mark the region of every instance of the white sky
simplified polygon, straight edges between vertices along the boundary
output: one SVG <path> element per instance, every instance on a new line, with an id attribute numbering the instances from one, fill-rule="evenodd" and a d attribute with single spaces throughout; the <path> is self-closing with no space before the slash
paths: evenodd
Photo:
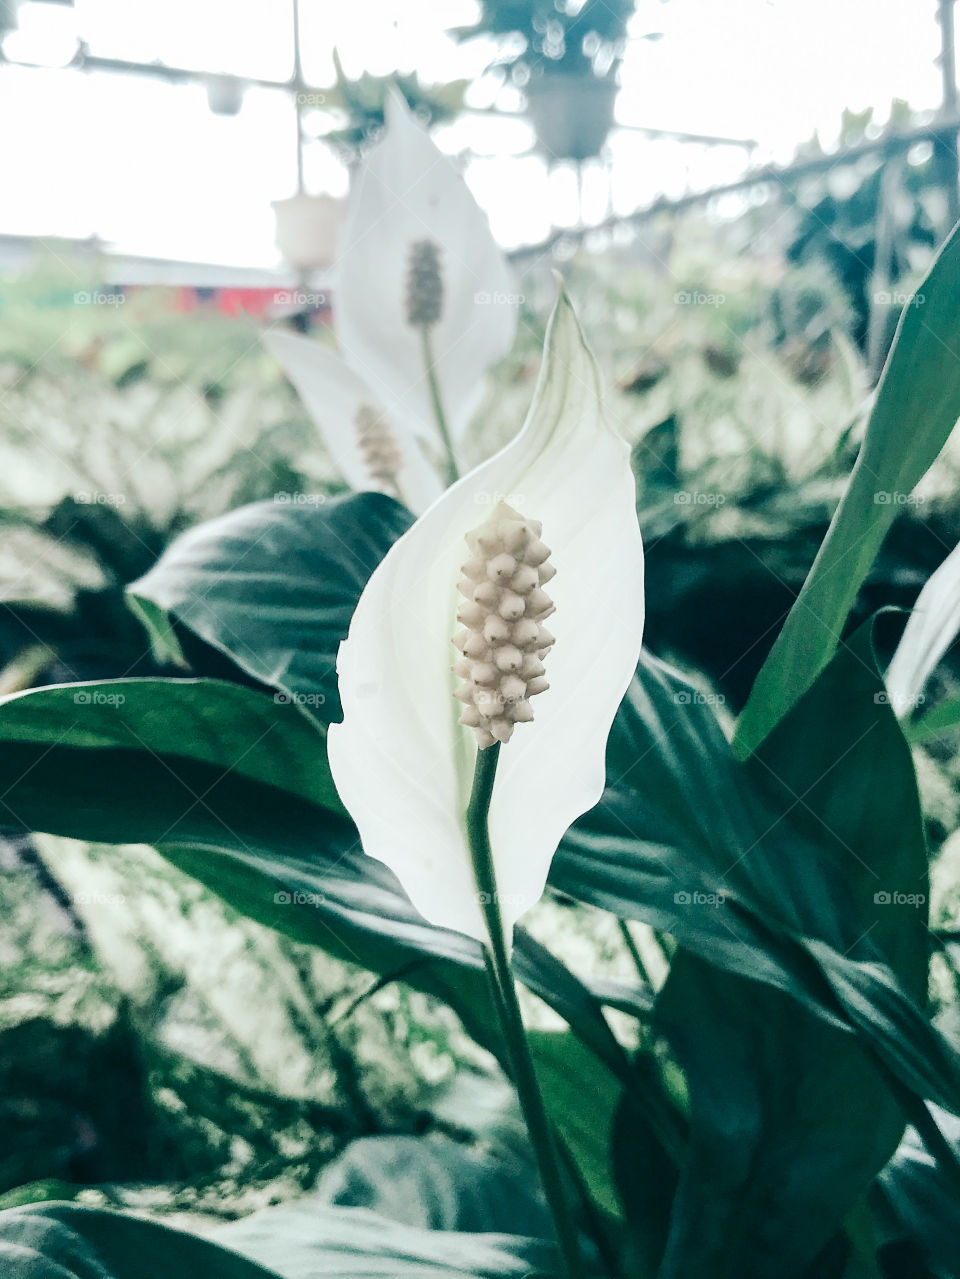
<path id="1" fill-rule="evenodd" d="M 247 265 L 276 265 L 271 201 L 292 193 L 296 181 L 292 107 L 279 92 L 249 88 L 237 117 L 214 116 L 201 85 L 172 86 L 141 78 L 0 65 L 0 232 L 103 237 L 125 252 Z M 633 32 L 663 31 L 660 42 L 634 40 L 624 61 L 617 112 L 619 123 L 757 139 L 756 160 L 788 160 L 796 144 L 818 130 L 825 142 L 835 138 L 842 108 L 874 105 L 882 117 L 893 97 L 907 98 L 917 109 L 937 106 L 940 88 L 934 0 L 639 0 Z M 291 7 L 287 0 L 76 0 L 75 10 L 32 2 L 6 51 L 12 56 L 53 55 L 52 25 L 72 21 L 95 53 L 278 79 L 290 73 Z M 349 75 L 417 70 L 427 82 L 478 75 L 491 50 L 455 46 L 443 28 L 470 21 L 476 10 L 471 0 L 301 0 L 303 60 L 307 77 L 321 85 L 333 81 L 332 48 L 338 47 Z M 540 159 L 526 154 L 532 136 L 523 122 L 469 116 L 436 135 L 444 150 L 473 153 L 466 173 L 497 234 L 507 246 L 537 240 L 576 217 L 573 178 L 566 170 L 549 175 Z M 618 212 L 628 211 L 664 192 L 675 194 L 735 177 L 744 167 L 744 151 L 655 141 L 624 129 L 612 135 L 612 200 Z M 308 189 L 340 194 L 346 173 L 325 147 L 317 143 L 307 156 Z M 607 177 L 598 167 L 586 181 L 587 220 L 604 216 L 608 198 Z M 476 107 L 490 104 L 494 86 L 481 80 L 470 93 Z"/>

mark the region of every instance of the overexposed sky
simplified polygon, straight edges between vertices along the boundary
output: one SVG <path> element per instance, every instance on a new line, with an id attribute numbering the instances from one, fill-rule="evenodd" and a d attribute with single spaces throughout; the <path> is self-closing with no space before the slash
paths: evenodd
<path id="1" fill-rule="evenodd" d="M 242 265 L 276 264 L 270 201 L 291 194 L 295 186 L 294 111 L 282 93 L 248 86 L 238 116 L 212 114 L 203 84 L 169 85 L 142 78 L 0 64 L 0 173 L 0 232 L 103 237 L 125 252 Z M 835 138 L 842 109 L 875 106 L 881 118 L 894 96 L 926 109 L 937 107 L 940 92 L 934 0 L 667 0 L 639 0 L 633 33 L 663 32 L 660 41 L 633 40 L 624 62 L 616 116 L 621 124 L 756 139 L 755 161 L 788 161 L 796 145 L 818 130 L 825 142 Z M 79 32 L 94 53 L 271 79 L 287 77 L 291 62 L 292 0 L 76 0 L 75 8 L 33 2 L 24 7 L 21 26 L 4 47 L 10 57 L 54 61 L 60 44 Z M 300 0 L 304 72 L 322 86 L 333 80 L 332 50 L 338 47 L 349 75 L 417 70 L 427 82 L 478 76 L 491 55 L 491 47 L 457 47 L 443 29 L 472 20 L 473 0 Z M 535 241 L 576 218 L 575 185 L 570 171 L 548 172 L 539 157 L 528 153 L 533 139 L 524 121 L 470 115 L 436 134 L 441 147 L 467 158 L 467 177 L 506 245 Z M 585 216 L 602 218 L 609 205 L 624 213 L 663 193 L 676 194 L 736 177 L 745 166 L 745 151 L 652 140 L 624 126 L 611 137 L 611 180 L 599 166 L 586 179 Z M 306 169 L 309 190 L 343 193 L 346 173 L 325 145 L 310 146 Z M 468 100 L 478 108 L 493 104 L 496 86 L 488 79 L 476 82 Z M 319 131 L 332 122 L 320 112 L 306 123 Z M 502 108 L 517 105 L 509 91 L 495 100 Z"/>

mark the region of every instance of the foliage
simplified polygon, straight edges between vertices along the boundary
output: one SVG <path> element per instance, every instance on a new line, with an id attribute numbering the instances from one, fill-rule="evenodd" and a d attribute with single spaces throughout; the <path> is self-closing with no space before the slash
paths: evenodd
<path id="1" fill-rule="evenodd" d="M 617 0 L 613 3 L 591 0 L 578 4 L 555 4 L 548 0 L 511 0 L 507 4 L 496 0 L 482 0 L 479 19 L 473 24 L 454 31 L 458 39 L 469 40 L 481 35 L 493 35 L 510 49 L 511 37 L 521 45 L 518 52 L 505 52 L 500 61 L 521 85 L 529 77 L 561 72 L 568 74 L 606 75 L 615 70 L 622 55 L 628 22 L 635 9 L 635 0 Z"/>
<path id="2" fill-rule="evenodd" d="M 908 602 L 956 536 L 951 453 L 934 465 L 960 411 L 951 348 L 958 322 L 955 236 L 924 280 L 925 309 L 908 307 L 876 398 L 861 412 L 862 370 L 843 329 L 847 312 L 822 275 L 784 271 L 771 284 L 734 260 L 708 275 L 694 244 L 671 281 L 648 271 L 641 287 L 623 271 L 588 299 L 612 383 L 610 415 L 631 444 L 649 556 L 647 644 L 606 743 L 606 790 L 564 836 L 551 865 L 547 901 L 517 928 L 512 963 L 525 998 L 531 1059 L 561 1151 L 570 1225 L 590 1274 L 804 1279 L 955 1275 L 960 1059 L 955 1032 L 957 754 L 947 713 L 911 748 L 926 716 L 903 716 L 885 676 L 894 620 L 873 606 Z M 268 1171 L 285 1198 L 327 1164 L 315 1192 L 220 1227 L 174 1232 L 128 1215 L 129 1191 L 89 1204 L 74 1183 L 129 1177 L 128 1164 L 24 1166 L 25 1186 L 0 1216 L 0 1256 L 14 1278 L 96 1268 L 113 1279 L 201 1268 L 226 1277 L 386 1274 L 489 1275 L 558 1272 L 549 1216 L 531 1184 L 531 1149 L 512 1106 L 484 1092 L 483 1076 L 518 1069 L 477 940 L 419 915 L 395 873 L 365 853 L 331 776 L 326 731 L 342 714 L 333 664 L 372 575 L 416 542 L 412 513 L 386 493 L 332 494 L 300 506 L 261 500 L 168 522 L 128 597 L 157 661 L 145 679 L 124 672 L 16 693 L 0 702 L 0 785 L 8 830 L 36 835 L 40 874 L 55 876 L 64 923 L 48 945 L 85 973 L 81 1011 L 91 1033 L 67 1043 L 85 1061 L 141 1062 L 128 1078 L 151 1149 L 147 1177 L 215 1188 Z M 390 1091 L 384 1037 L 365 1059 L 361 1032 L 342 1029 L 392 990 L 403 1052 L 425 1043 L 485 1094 L 425 1101 L 427 1136 L 414 1136 L 417 1078 Z M 928 648 L 947 655 L 932 684 L 946 705 L 956 696 L 950 591 L 933 582 L 894 667 L 929 673 Z M 468 445 L 480 460 L 513 433 L 540 324 L 532 321 L 498 379 L 497 407 Z M 570 409 L 587 384 L 568 385 L 577 359 L 554 327 L 539 403 Z M 263 1042 L 224 1031 L 232 964 Z M 129 893 L 141 909 L 123 924 L 80 908 L 92 886 L 99 897 Z M 209 1124 L 202 1150 L 157 1102 L 169 1090 Z M 188 990 L 183 976 L 221 924 L 237 939 Z M 149 999 L 124 974 L 147 947 L 157 953 Z M 35 1028 L 18 1013 L 15 980 L 4 998 L 20 1056 Z M 12 936 L 32 974 L 45 971 L 27 920 Z M 875 501 L 876 492 L 912 494 L 922 481 L 931 503 Z M 333 1149 L 391 1123 L 401 1136 Z M 298 1089 L 279 1082 L 285 1059 L 302 1063 Z M 683 300 L 695 293 L 731 296 L 730 309 Z M 734 679 L 726 667 L 749 643 L 757 648 Z M 582 518 L 568 466 L 569 512 L 554 523 Z M 48 1022 L 65 995 L 47 976 Z M 726 698 L 743 712 L 733 744 Z M 616 946 L 618 965 L 604 970 L 597 952 Z M 578 930 L 603 944 L 576 950 Z M 243 1130 L 254 1153 L 232 1146 Z"/>

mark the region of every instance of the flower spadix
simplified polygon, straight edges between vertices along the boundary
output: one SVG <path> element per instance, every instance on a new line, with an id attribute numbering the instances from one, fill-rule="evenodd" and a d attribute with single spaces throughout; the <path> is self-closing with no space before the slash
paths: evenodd
<path id="1" fill-rule="evenodd" d="M 453 695 L 465 705 L 458 722 L 474 729 L 480 749 L 511 740 L 515 725 L 533 720 L 530 698 L 548 689 L 543 660 L 555 640 L 542 623 L 556 608 L 542 587 L 556 573 L 548 559 L 550 551 L 540 538 L 542 523 L 527 520 L 501 499 L 490 518 L 465 537 L 472 555 L 465 565 L 458 589 L 465 598 L 456 615 L 462 627 L 452 639 L 462 655 L 452 669 L 463 681 Z"/>
<path id="2" fill-rule="evenodd" d="M 446 414 L 454 434 L 465 425 L 480 399 L 484 372 L 510 350 L 516 327 L 515 289 L 505 258 L 492 236 L 486 218 L 451 159 L 442 154 L 397 92 L 387 94 L 384 136 L 363 159 L 352 178 L 336 275 L 333 303 L 335 327 L 345 357 L 396 421 L 402 419 L 425 440 L 436 442 L 435 416 L 424 368 L 423 337 L 426 329 Z"/>
<path id="3" fill-rule="evenodd" d="M 313 419 L 330 454 L 347 483 L 356 491 L 382 490 L 402 499 L 416 513 L 424 510 L 442 490 L 442 482 L 402 417 L 391 415 L 360 376 L 334 352 L 323 347 L 318 340 L 278 329 L 262 332 L 261 341 L 281 365 Z"/>
<path id="4" fill-rule="evenodd" d="M 598 801 L 604 787 L 606 737 L 639 658 L 644 611 L 642 550 L 628 447 L 602 413 L 599 374 L 568 301 L 561 295 L 550 323 L 538 387 L 524 428 L 506 448 L 444 493 L 389 551 L 362 594 L 337 662 L 344 722 L 330 726 L 328 744 L 335 785 L 359 829 L 365 851 L 391 867 L 421 914 L 431 922 L 486 940 L 464 819 L 478 750 L 502 742 L 488 820 L 501 915 L 509 936 L 516 921 L 542 894 L 552 856 L 569 824 Z"/>

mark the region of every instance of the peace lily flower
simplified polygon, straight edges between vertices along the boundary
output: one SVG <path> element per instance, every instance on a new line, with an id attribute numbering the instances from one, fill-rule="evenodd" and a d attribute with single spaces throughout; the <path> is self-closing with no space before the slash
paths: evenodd
<path id="1" fill-rule="evenodd" d="M 890 704 L 899 718 L 906 718 L 923 705 L 925 685 L 960 631 L 960 546 L 956 546 L 928 578 L 913 607 L 897 648 L 886 672 L 885 683 Z"/>
<path id="2" fill-rule="evenodd" d="M 441 153 L 395 90 L 385 101 L 386 136 L 368 155 L 351 182 L 334 296 L 334 324 L 345 357 L 396 419 L 402 419 L 418 437 L 437 443 L 434 391 L 438 393 L 454 442 L 478 404 L 484 372 L 511 349 L 516 327 L 515 291 L 508 266 L 489 229 L 487 220 L 451 159 Z M 431 360 L 436 386 L 432 386 L 424 358 Z"/>
<path id="3" fill-rule="evenodd" d="M 486 942 L 488 937 L 475 881 L 465 818 L 478 751 L 500 750 L 487 821 L 501 916 L 508 939 L 517 919 L 541 897 L 553 854 L 568 825 L 598 801 L 604 786 L 606 737 L 639 658 L 644 614 L 642 549 L 628 447 L 603 415 L 598 371 L 569 303 L 561 294 L 548 329 L 544 361 L 531 410 L 520 434 L 502 451 L 447 491 L 391 549 L 369 580 L 337 659 L 344 720 L 330 727 L 328 742 L 332 772 L 341 797 L 356 822 L 366 852 L 390 866 L 424 918 Z"/>
<path id="4" fill-rule="evenodd" d="M 381 489 L 400 497 L 417 514 L 442 491 L 441 471 L 449 482 L 455 478 L 455 440 L 479 402 L 484 372 L 510 350 L 517 324 L 509 269 L 481 211 L 453 163 L 438 150 L 398 93 L 389 93 L 386 105 L 386 134 L 354 175 L 344 226 L 335 293 L 335 326 L 343 357 L 302 336 L 282 330 L 266 331 L 261 337 L 300 394 L 345 479 L 355 490 Z M 396 473 L 387 473 L 381 450 L 370 468 L 368 426 L 376 422 L 396 461 Z"/>
<path id="5" fill-rule="evenodd" d="M 320 431 L 328 450 L 346 482 L 356 491 L 381 490 L 401 499 L 415 514 L 424 510 L 444 489 L 439 475 L 403 421 L 391 417 L 358 374 L 334 352 L 321 346 L 318 341 L 278 328 L 261 334 L 262 342 L 281 365 Z"/>

